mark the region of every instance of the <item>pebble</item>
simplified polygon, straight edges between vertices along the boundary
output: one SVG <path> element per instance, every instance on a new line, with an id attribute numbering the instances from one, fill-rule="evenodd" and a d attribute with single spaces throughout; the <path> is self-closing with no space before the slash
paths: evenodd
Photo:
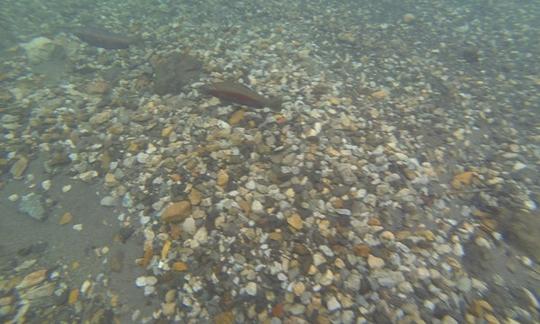
<path id="1" fill-rule="evenodd" d="M 74 224 L 72 228 L 77 231 L 82 231 L 83 229 L 83 224 Z"/>
<path id="2" fill-rule="evenodd" d="M 24 289 L 29 287 L 34 286 L 44 281 L 46 277 L 47 271 L 46 269 L 42 269 L 33 272 L 25 276 L 22 280 L 16 287 L 18 289 Z"/>
<path id="3" fill-rule="evenodd" d="M 469 292 L 472 286 L 472 282 L 470 278 L 466 277 L 461 277 L 457 282 L 457 288 L 461 291 L 465 293 Z"/>
<path id="4" fill-rule="evenodd" d="M 305 287 L 304 283 L 300 282 L 298 282 L 293 285 L 293 291 L 296 296 L 301 296 L 305 291 Z"/>
<path id="5" fill-rule="evenodd" d="M 257 284 L 254 282 L 248 282 L 245 287 L 245 290 L 248 295 L 255 296 L 257 295 Z"/>
<path id="6" fill-rule="evenodd" d="M 166 209 L 162 212 L 161 216 L 161 220 L 166 223 L 171 222 L 178 222 L 184 220 L 191 212 L 191 203 L 188 201 L 179 201 L 181 202 L 172 203 L 166 207 Z"/>
<path id="7" fill-rule="evenodd" d="M 193 235 L 196 231 L 197 230 L 195 220 L 191 217 L 187 217 L 189 218 L 186 218 L 182 225 L 182 228 L 185 232 Z"/>
<path id="8" fill-rule="evenodd" d="M 327 300 L 326 304 L 327 308 L 330 312 L 335 311 L 341 308 L 341 305 L 336 298 L 337 297 L 332 296 Z"/>
<path id="9" fill-rule="evenodd" d="M 258 200 L 254 200 L 251 205 L 251 210 L 256 214 L 260 214 L 264 212 L 264 208 L 262 204 Z"/>
<path id="10" fill-rule="evenodd" d="M 175 314 L 176 310 L 176 303 L 172 302 L 168 302 L 166 303 L 162 303 L 162 311 L 164 316 L 171 316 Z"/>
<path id="11" fill-rule="evenodd" d="M 37 220 L 43 220 L 46 218 L 45 209 L 42 203 L 42 195 L 31 193 L 23 196 L 19 203 L 19 210 L 24 213 Z"/>
<path id="12" fill-rule="evenodd" d="M 287 219 L 287 223 L 296 230 L 301 230 L 303 227 L 303 221 L 301 217 L 296 213 L 293 214 L 293 215 L 288 218 Z"/>
<path id="13" fill-rule="evenodd" d="M 10 169 L 10 172 L 15 179 L 20 179 L 26 170 L 28 166 L 29 162 L 27 158 L 23 156 L 20 156 L 18 160 L 14 163 Z"/>
<path id="14" fill-rule="evenodd" d="M 298 316 L 304 314 L 306 310 L 306 308 L 304 305 L 297 303 L 289 307 L 288 310 L 292 315 L 294 315 Z"/>
<path id="15" fill-rule="evenodd" d="M 70 185 L 66 185 L 62 187 L 62 192 L 65 193 L 69 192 L 71 190 L 72 186 Z"/>
<path id="16" fill-rule="evenodd" d="M 100 203 L 102 206 L 111 207 L 115 206 L 117 202 L 115 198 L 111 196 L 106 196 L 101 199 Z"/>
<path id="17" fill-rule="evenodd" d="M 13 194 L 9 196 L 8 199 L 8 200 L 12 202 L 17 202 L 15 201 L 19 200 L 19 195 L 17 194 Z"/>
<path id="18" fill-rule="evenodd" d="M 327 262 L 325 257 L 320 253 L 319 254 L 318 252 L 313 254 L 313 264 L 317 267 L 322 264 Z"/>
<path id="19" fill-rule="evenodd" d="M 421 268 L 417 268 L 416 272 L 417 276 L 420 280 L 425 280 L 429 278 L 430 278 L 430 272 L 427 268 L 423 267 L 419 267 Z"/>
<path id="20" fill-rule="evenodd" d="M 403 21 L 408 24 L 413 22 L 414 21 L 416 17 L 412 14 L 411 13 L 407 13 L 403 15 Z"/>
<path id="21" fill-rule="evenodd" d="M 52 184 L 51 180 L 45 180 L 41 183 L 41 187 L 46 191 L 50 190 L 50 189 L 52 185 Z"/>
<path id="22" fill-rule="evenodd" d="M 384 267 L 385 263 L 385 261 L 381 258 L 369 254 L 367 261 L 368 264 L 371 269 L 380 269 Z"/>
<path id="23" fill-rule="evenodd" d="M 208 233 L 206 227 L 200 227 L 194 235 L 194 240 L 198 242 L 199 244 L 203 244 L 207 242 L 208 238 Z"/>

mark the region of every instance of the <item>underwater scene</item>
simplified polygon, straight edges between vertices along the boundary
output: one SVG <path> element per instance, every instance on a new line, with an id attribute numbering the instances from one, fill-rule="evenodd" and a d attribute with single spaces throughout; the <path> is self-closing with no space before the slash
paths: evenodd
<path id="1" fill-rule="evenodd" d="M 180 323 L 349 324 L 380 323 L 491 324 L 540 323 L 540 0 L 127 0 L 123 1 L 0 0 L 0 323 Z"/>

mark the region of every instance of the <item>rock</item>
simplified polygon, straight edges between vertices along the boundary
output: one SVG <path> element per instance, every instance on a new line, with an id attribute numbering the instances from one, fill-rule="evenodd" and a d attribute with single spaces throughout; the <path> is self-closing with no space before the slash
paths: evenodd
<path id="1" fill-rule="evenodd" d="M 109 91 L 110 87 L 110 86 L 106 81 L 102 80 L 95 80 L 86 85 L 85 90 L 88 94 L 94 94 L 101 95 L 105 94 Z"/>
<path id="2" fill-rule="evenodd" d="M 163 303 L 162 305 L 162 309 L 163 315 L 167 316 L 171 316 L 175 314 L 176 310 L 176 304 L 173 302 L 169 302 L 167 303 Z"/>
<path id="3" fill-rule="evenodd" d="M 223 169 L 219 171 L 217 175 L 217 183 L 220 187 L 224 187 L 228 184 L 229 180 L 229 176 L 226 170 Z"/>
<path id="4" fill-rule="evenodd" d="M 380 100 L 384 99 L 388 96 L 388 92 L 385 90 L 379 90 L 372 93 L 371 92 L 371 96 L 373 99 Z"/>
<path id="5" fill-rule="evenodd" d="M 337 310 L 341 308 L 341 304 L 338 301 L 334 296 L 333 296 L 329 298 L 326 303 L 327 309 L 331 312 Z"/>
<path id="6" fill-rule="evenodd" d="M 182 225 L 182 228 L 186 233 L 193 234 L 197 231 L 195 220 L 191 217 L 187 217 L 189 218 L 186 218 Z"/>
<path id="7" fill-rule="evenodd" d="M 49 39 L 45 37 L 38 37 L 31 40 L 30 42 L 22 44 L 21 46 L 24 50 L 31 64 L 37 64 L 49 61 L 61 57 L 65 55 L 63 47 Z"/>
<path id="8" fill-rule="evenodd" d="M 100 200 L 100 205 L 108 207 L 112 207 L 116 205 L 117 203 L 116 199 L 114 197 L 110 196 L 106 196 Z"/>
<path id="9" fill-rule="evenodd" d="M 408 24 L 413 22 L 414 21 L 416 17 L 412 14 L 411 13 L 407 13 L 403 15 L 403 22 Z"/>
<path id="10" fill-rule="evenodd" d="M 303 221 L 301 217 L 296 213 L 295 213 L 287 219 L 287 223 L 296 230 L 301 230 L 303 226 Z"/>
<path id="11" fill-rule="evenodd" d="M 256 214 L 260 214 L 264 212 L 264 207 L 258 200 L 254 200 L 251 205 L 251 211 L 252 211 Z"/>
<path id="12" fill-rule="evenodd" d="M 383 259 L 369 254 L 367 261 L 370 268 L 373 269 L 380 269 L 384 267 L 385 263 Z"/>
<path id="13" fill-rule="evenodd" d="M 10 169 L 10 172 L 12 176 L 16 179 L 17 179 L 21 178 L 27 168 L 29 162 L 27 158 L 23 156 L 20 156 L 18 160 L 14 163 Z"/>
<path id="14" fill-rule="evenodd" d="M 173 53 L 166 58 L 158 59 L 154 66 L 155 74 L 154 89 L 156 93 L 160 95 L 171 94 L 179 94 L 185 86 L 198 80 L 202 70 L 202 64 L 195 58 L 188 55 L 177 53 Z"/>
<path id="15" fill-rule="evenodd" d="M 298 282 L 294 284 L 292 288 L 295 295 L 299 297 L 300 296 L 305 292 L 305 287 L 304 283 L 300 282 Z"/>
<path id="16" fill-rule="evenodd" d="M 34 286 L 42 282 L 46 279 L 47 270 L 46 269 L 42 269 L 31 273 L 24 277 L 22 281 L 15 287 L 18 289 L 23 289 Z"/>
<path id="17" fill-rule="evenodd" d="M 247 294 L 252 296 L 256 296 L 257 292 L 257 284 L 254 282 L 248 282 L 246 286 L 245 285 L 245 290 Z"/>
<path id="18" fill-rule="evenodd" d="M 183 272 L 188 270 L 188 265 L 186 263 L 178 261 L 179 262 L 174 262 L 171 268 L 175 271 Z"/>
<path id="19" fill-rule="evenodd" d="M 67 212 L 63 214 L 59 221 L 59 222 L 60 225 L 64 225 L 70 223 L 72 221 L 73 217 L 71 213 Z"/>
<path id="20" fill-rule="evenodd" d="M 34 193 L 30 193 L 30 194 L 23 196 L 19 204 L 19 210 L 24 213 L 28 214 L 31 217 L 37 220 L 44 220 L 46 217 L 44 205 L 42 203 L 42 196 Z"/>
<path id="21" fill-rule="evenodd" d="M 200 227 L 194 235 L 194 240 L 198 242 L 199 244 L 203 244 L 207 242 L 208 238 L 208 234 L 206 228 L 207 227 Z"/>
<path id="22" fill-rule="evenodd" d="M 172 203 L 165 209 L 161 215 L 161 221 L 166 222 L 179 222 L 185 219 L 191 212 L 191 203 L 188 201 L 179 201 L 181 202 Z"/>
<path id="23" fill-rule="evenodd" d="M 457 282 L 457 288 L 461 291 L 465 293 L 469 292 L 472 286 L 472 281 L 467 277 L 461 277 Z"/>

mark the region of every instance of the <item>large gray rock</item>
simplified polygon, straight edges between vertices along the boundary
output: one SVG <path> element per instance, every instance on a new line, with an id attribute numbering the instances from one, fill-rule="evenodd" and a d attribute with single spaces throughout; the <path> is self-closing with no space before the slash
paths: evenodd
<path id="1" fill-rule="evenodd" d="M 65 53 L 63 47 L 57 43 L 45 37 L 38 37 L 31 40 L 30 42 L 22 44 L 21 46 L 25 51 L 30 63 L 37 64 L 53 60 L 65 56 Z"/>

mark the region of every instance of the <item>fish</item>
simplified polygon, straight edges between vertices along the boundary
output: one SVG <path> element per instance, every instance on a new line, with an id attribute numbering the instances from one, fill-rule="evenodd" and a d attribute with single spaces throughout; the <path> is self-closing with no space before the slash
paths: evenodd
<path id="1" fill-rule="evenodd" d="M 125 35 L 114 33 L 105 29 L 97 27 L 84 27 L 82 28 L 78 28 L 72 31 L 78 38 L 87 43 L 93 46 L 108 49 L 123 49 L 127 48 L 135 43 L 135 39 L 131 37 L 128 37 Z"/>
<path id="2" fill-rule="evenodd" d="M 231 102 L 255 108 L 259 108 L 268 107 L 274 109 L 279 109 L 281 106 L 281 100 L 277 98 L 268 98 L 239 83 L 229 81 L 219 82 L 201 87 L 203 91 L 224 101 Z"/>

